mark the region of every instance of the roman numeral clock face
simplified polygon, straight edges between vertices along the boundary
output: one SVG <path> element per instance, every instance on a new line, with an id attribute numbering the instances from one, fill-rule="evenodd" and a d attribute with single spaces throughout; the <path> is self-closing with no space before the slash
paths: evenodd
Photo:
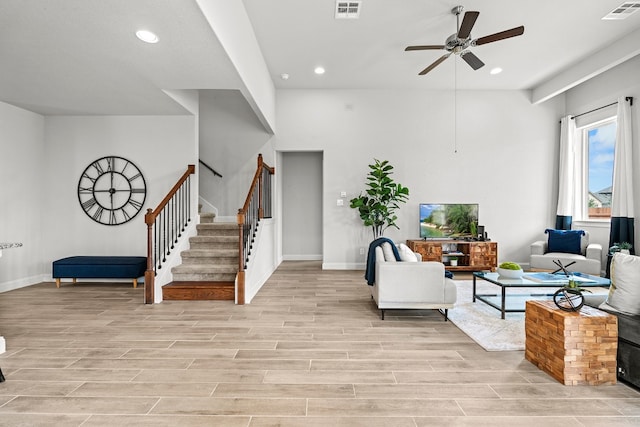
<path id="1" fill-rule="evenodd" d="M 107 225 L 117 225 L 125 223 L 134 218 L 142 209 L 146 196 L 146 184 L 143 176 L 139 169 L 130 161 L 121 157 L 113 156 L 107 156 L 99 159 L 91 163 L 83 172 L 78 183 L 78 197 L 82 208 L 86 214 L 96 222 Z"/>

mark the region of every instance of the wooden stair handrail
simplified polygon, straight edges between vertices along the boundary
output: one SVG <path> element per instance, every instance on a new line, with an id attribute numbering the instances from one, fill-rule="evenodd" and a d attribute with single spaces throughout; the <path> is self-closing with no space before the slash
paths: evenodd
<path id="1" fill-rule="evenodd" d="M 258 156 L 258 162 L 256 171 L 243 206 L 239 211 L 239 213 L 246 213 L 248 211 L 252 195 L 262 175 L 263 168 L 264 169 L 271 174 L 275 173 L 275 167 L 270 167 L 264 162 L 261 153 Z"/>
<path id="2" fill-rule="evenodd" d="M 237 221 L 239 232 L 239 253 L 237 300 L 237 304 L 243 305 L 245 301 L 245 253 L 244 255 L 245 239 L 249 237 L 245 235 L 244 227 L 251 227 L 246 224 L 252 200 L 255 196 L 256 189 L 258 189 L 258 218 L 263 219 L 263 172 L 265 171 L 272 176 L 275 172 L 275 168 L 269 166 L 265 163 L 261 154 L 258 154 L 257 168 L 252 181 L 243 207 L 238 210 L 237 217 Z"/>
<path id="3" fill-rule="evenodd" d="M 159 213 L 166 205 L 177 192 L 184 182 L 188 179 L 189 175 L 194 174 L 195 172 L 195 165 L 188 165 L 187 169 L 182 176 L 165 197 L 154 210 L 148 209 L 145 215 L 145 223 L 148 225 L 152 225 L 156 218 Z"/>
<path id="4" fill-rule="evenodd" d="M 147 226 L 147 267 L 145 272 L 144 297 L 146 304 L 152 304 L 154 300 L 155 268 L 153 254 L 154 245 L 153 238 L 153 227 L 157 217 L 163 210 L 169 202 L 176 194 L 189 177 L 190 175 L 195 174 L 195 165 L 190 164 L 185 172 L 154 210 L 148 208 L 145 217 L 145 222 Z"/>

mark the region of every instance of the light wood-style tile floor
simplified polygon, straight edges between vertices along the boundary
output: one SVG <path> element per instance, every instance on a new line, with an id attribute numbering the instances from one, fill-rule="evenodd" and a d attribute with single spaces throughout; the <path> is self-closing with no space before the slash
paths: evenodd
<path id="1" fill-rule="evenodd" d="M 382 322 L 369 296 L 362 271 L 322 271 L 316 262 L 284 262 L 251 303 L 241 307 L 228 302 L 191 302 L 171 301 L 156 305 L 142 305 L 142 290 L 123 283 L 63 285 L 59 290 L 50 282 L 0 294 L 0 332 L 7 340 L 7 352 L 0 356 L 0 364 L 7 381 L 0 384 L 0 426 L 313 426 L 349 427 L 498 426 L 619 426 L 640 425 L 640 392 L 625 385 L 568 387 L 560 384 L 525 360 L 522 352 L 486 352 L 435 311 L 389 311 Z"/>

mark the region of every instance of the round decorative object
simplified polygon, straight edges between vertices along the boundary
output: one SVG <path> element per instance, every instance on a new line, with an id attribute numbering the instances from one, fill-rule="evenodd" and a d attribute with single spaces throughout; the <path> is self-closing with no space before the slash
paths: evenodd
<path id="1" fill-rule="evenodd" d="M 579 311 L 584 304 L 584 297 L 581 291 L 576 289 L 566 288 L 561 288 L 555 292 L 553 296 L 553 300 L 557 307 L 565 311 Z"/>
<path id="2" fill-rule="evenodd" d="M 107 225 L 117 225 L 125 223 L 134 218 L 141 210 L 146 198 L 146 185 L 143 175 L 136 165 L 124 158 L 115 156 L 107 156 L 94 161 L 85 169 L 80 178 L 78 185 L 78 198 L 82 208 L 86 214 L 96 222 Z"/>
<path id="3" fill-rule="evenodd" d="M 522 269 L 517 270 L 507 269 L 502 268 L 498 267 L 497 271 L 500 276 L 504 278 L 514 279 L 518 279 L 522 278 L 523 274 L 524 273 Z"/>

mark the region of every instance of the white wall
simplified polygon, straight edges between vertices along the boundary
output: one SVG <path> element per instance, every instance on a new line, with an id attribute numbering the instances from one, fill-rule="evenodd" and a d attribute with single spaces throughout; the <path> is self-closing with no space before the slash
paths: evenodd
<path id="1" fill-rule="evenodd" d="M 155 208 L 183 173 L 188 164 L 197 164 L 195 118 L 191 116 L 164 116 L 160 117 L 144 116 L 83 116 L 79 117 L 47 117 L 45 142 L 48 171 L 45 202 L 46 209 L 42 213 L 45 218 L 45 240 L 47 244 L 46 256 L 42 267 L 50 273 L 50 262 L 61 257 L 79 255 L 146 255 L 146 226 L 144 222 L 144 213 L 149 208 Z M 83 170 L 94 160 L 107 155 L 114 155 L 126 158 L 136 164 L 143 174 L 147 184 L 147 197 L 144 208 L 133 220 L 118 226 L 106 226 L 95 222 L 85 214 L 79 205 L 77 194 L 78 180 Z M 197 195 L 197 178 L 192 183 Z"/>
<path id="2" fill-rule="evenodd" d="M 45 172 L 47 161 L 44 150 L 44 128 L 45 120 L 43 116 L 0 102 L 0 243 L 23 243 L 23 247 L 4 250 L 0 259 L 0 292 L 23 286 L 38 281 L 43 273 L 42 259 L 44 252 L 43 219 L 42 212 L 46 210 L 46 197 L 49 180 Z"/>
<path id="3" fill-rule="evenodd" d="M 394 168 L 394 179 L 410 188 L 410 201 L 399 210 L 399 230 L 389 230 L 385 235 L 397 241 L 418 238 L 418 203 L 423 202 L 476 202 L 480 204 L 479 219 L 491 238 L 499 243 L 499 259 L 528 263 L 530 244 L 548 227 L 554 223 L 557 192 L 558 119 L 564 110 L 563 98 L 559 97 L 538 106 L 531 105 L 528 92 L 520 91 L 458 91 L 455 109 L 453 92 L 447 91 L 321 90 L 284 90 L 277 93 L 277 109 L 278 135 L 273 139 L 276 151 L 315 150 L 324 152 L 323 213 L 323 268 L 361 268 L 366 260 L 360 251 L 371 239 L 371 232 L 363 227 L 355 210 L 348 208 L 348 200 L 364 189 L 365 177 L 374 158 L 390 161 Z M 341 191 L 348 192 L 344 207 L 335 206 Z"/>
<path id="4" fill-rule="evenodd" d="M 196 0 L 240 77 L 242 83 L 240 89 L 263 126 L 271 132 L 275 130 L 275 88 L 248 16 L 242 2 L 222 0 Z"/>
<path id="5" fill-rule="evenodd" d="M 188 163 L 195 164 L 197 157 L 197 124 L 194 116 L 130 117 L 110 116 L 44 117 L 0 102 L 2 155 L 0 161 L 0 177 L 3 183 L 0 187 L 0 241 L 24 243 L 24 247 L 5 250 L 0 261 L 0 290 L 7 290 L 51 279 L 51 262 L 58 258 L 77 255 L 146 255 L 146 228 L 143 215 L 147 208 L 154 208 L 184 172 Z M 96 223 L 85 214 L 79 205 L 77 193 L 78 180 L 82 172 L 92 161 L 107 155 L 117 155 L 133 161 L 143 172 L 147 185 L 147 198 L 142 212 L 128 223 L 117 226 L 107 226 Z M 197 196 L 197 178 L 191 183 Z"/>
<path id="6" fill-rule="evenodd" d="M 264 219 L 260 223 L 249 263 L 248 262 L 245 278 L 245 303 L 249 304 L 277 267 L 279 263 L 277 259 L 276 241 L 277 235 L 277 222 L 272 219 Z"/>
<path id="7" fill-rule="evenodd" d="M 640 82 L 638 78 L 640 74 L 640 55 L 572 89 L 566 93 L 566 114 L 579 114 L 615 102 L 619 96 L 634 96 L 634 102 L 631 108 L 632 116 L 632 131 L 634 140 L 633 155 L 635 214 L 636 218 L 634 226 L 636 246 L 640 243 L 640 187 L 638 171 L 640 167 Z M 609 243 L 609 224 L 580 222 L 577 226 L 589 230 L 596 242 L 602 244 L 605 254 Z M 598 113 L 588 116 L 582 116 L 583 121 L 590 117 L 597 118 Z M 615 113 L 616 109 L 607 109 Z"/>
<path id="8" fill-rule="evenodd" d="M 209 171 L 202 168 L 200 176 L 200 195 L 217 209 L 220 220 L 234 220 L 238 210 L 244 203 L 248 189 L 256 169 L 258 153 L 262 153 L 265 160 L 274 156 L 263 151 L 272 137 L 265 129 L 245 99 L 239 91 L 227 90 L 200 90 L 200 122 L 199 126 L 200 140 L 199 153 L 202 160 L 223 176 L 222 178 L 216 177 Z M 269 166 L 275 165 L 270 161 Z"/>

